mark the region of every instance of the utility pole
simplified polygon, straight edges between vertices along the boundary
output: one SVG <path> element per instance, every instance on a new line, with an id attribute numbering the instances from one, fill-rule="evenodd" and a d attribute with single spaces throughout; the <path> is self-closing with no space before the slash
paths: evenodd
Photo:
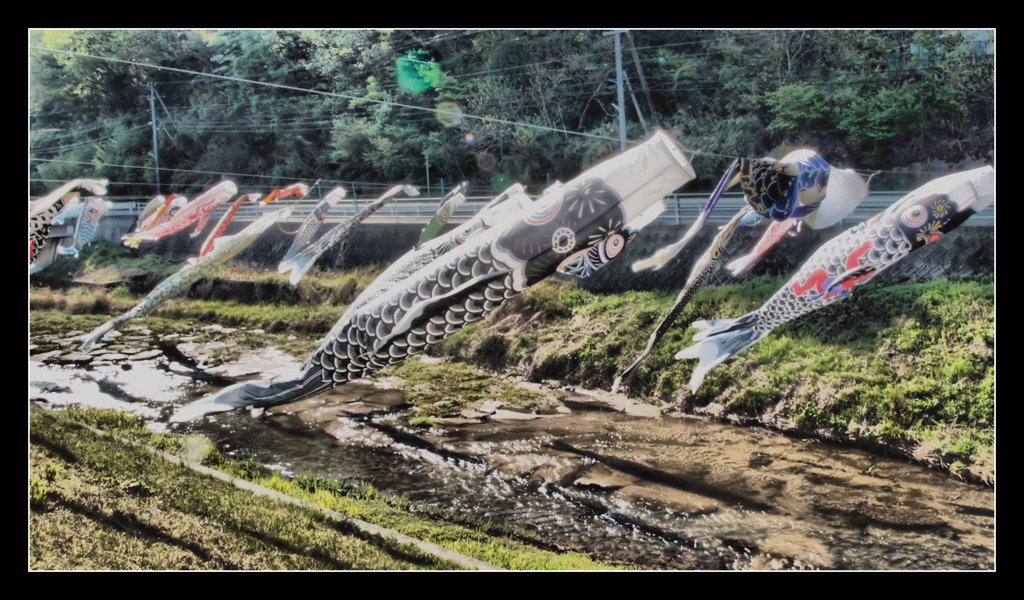
<path id="1" fill-rule="evenodd" d="M 430 171 L 429 154 L 424 150 L 425 163 L 426 173 L 426 194 L 429 198 L 430 192 Z"/>
<path id="2" fill-rule="evenodd" d="M 611 35 L 615 35 L 616 80 L 618 116 L 619 125 L 620 149 L 623 152 L 626 148 L 626 132 L 623 81 L 622 56 L 621 35 L 623 31 L 618 29 L 611 32 L 604 33 L 605 36 Z"/>
<path id="3" fill-rule="evenodd" d="M 158 151 L 158 142 L 157 117 L 155 107 L 155 92 L 153 83 L 151 81 L 148 85 L 150 93 L 149 99 L 151 110 L 152 137 L 153 153 L 155 164 L 157 195 L 161 195 L 160 173 Z"/>
<path id="4" fill-rule="evenodd" d="M 660 124 L 660 119 L 653 103 L 648 85 L 636 49 L 636 44 L 631 32 L 627 30 L 627 35 L 629 39 L 631 47 L 631 51 L 634 62 L 647 103 L 651 118 Z"/>
<path id="5" fill-rule="evenodd" d="M 632 84 L 626 75 L 626 84 L 629 85 L 630 91 L 630 97 L 638 117 L 645 132 L 647 131 L 647 125 L 635 96 L 635 91 Z"/>

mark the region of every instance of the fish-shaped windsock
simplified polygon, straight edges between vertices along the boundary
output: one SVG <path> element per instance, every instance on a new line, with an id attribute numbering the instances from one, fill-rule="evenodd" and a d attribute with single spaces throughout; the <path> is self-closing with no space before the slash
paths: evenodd
<path id="1" fill-rule="evenodd" d="M 464 193 L 468 186 L 468 182 L 464 181 L 442 198 L 438 210 L 422 231 L 417 245 L 419 246 L 436 237 L 442 228 L 447 224 L 454 212 L 454 210 L 466 200 Z"/>
<path id="2" fill-rule="evenodd" d="M 343 187 L 336 187 L 329 192 L 314 208 L 306 218 L 293 239 L 292 243 L 278 267 L 278 272 L 284 273 L 293 258 L 300 252 L 312 244 L 319 229 L 326 221 L 328 213 L 338 202 L 346 197 L 347 193 Z"/>
<path id="3" fill-rule="evenodd" d="M 68 195 L 72 197 L 65 199 L 64 206 L 54 218 L 52 224 L 62 226 L 70 221 L 79 217 L 86 202 L 82 200 L 79 194 L 76 193 Z"/>
<path id="4" fill-rule="evenodd" d="M 693 326 L 701 331 L 694 336 L 694 344 L 676 354 L 676 359 L 700 359 L 690 381 L 691 393 L 698 389 L 708 371 L 754 344 L 777 327 L 808 313 L 846 298 L 856 286 L 862 285 L 878 274 L 925 245 L 937 241 L 972 215 L 988 207 L 994 200 L 994 170 L 988 166 L 935 179 L 903 197 L 886 210 L 838 235 L 817 250 L 790 280 L 758 309 L 738 318 L 695 322 Z"/>
<path id="5" fill-rule="evenodd" d="M 264 205 L 277 200 L 294 197 L 297 198 L 304 198 L 309 192 L 309 186 L 303 183 L 298 183 L 282 188 L 275 188 L 259 202 Z"/>
<path id="6" fill-rule="evenodd" d="M 851 170 L 835 169 L 813 150 L 801 149 L 789 153 L 780 160 L 768 158 L 754 159 L 739 159 L 733 162 L 723 175 L 698 218 L 679 241 L 660 250 L 650 258 L 635 262 L 633 266 L 634 271 L 662 268 L 686 246 L 703 226 L 724 191 L 739 183 L 749 207 L 757 214 L 776 222 L 791 219 L 804 220 L 810 228 L 821 229 L 834 225 L 851 212 L 868 195 L 867 185 L 859 175 Z M 762 244 L 761 253 L 753 258 L 748 267 L 772 246 Z M 778 240 L 766 234 L 762 241 Z M 754 225 L 757 219 L 751 219 L 743 225 Z"/>
<path id="7" fill-rule="evenodd" d="M 176 233 L 192 225 L 197 224 L 191 237 L 197 237 L 206 226 L 211 216 L 218 206 L 229 199 L 237 193 L 237 186 L 230 179 L 221 182 L 197 197 L 180 209 L 168 220 L 145 231 L 131 233 L 122 237 L 122 241 L 127 247 L 138 248 L 142 242 L 158 240 Z"/>
<path id="8" fill-rule="evenodd" d="M 145 206 L 139 216 L 133 231 L 139 231 L 143 230 L 143 226 L 157 210 L 167 202 L 167 198 L 162 195 L 157 195 L 152 198 Z"/>
<path id="9" fill-rule="evenodd" d="M 411 250 L 395 261 L 368 286 L 352 303 L 347 312 L 355 311 L 385 292 L 407 280 L 420 269 L 489 228 L 502 223 L 525 210 L 532 201 L 521 184 L 517 183 L 507 189 L 482 208 L 473 218 L 447 233 Z"/>
<path id="10" fill-rule="evenodd" d="M 82 203 L 84 207 L 78 217 L 71 245 L 67 246 L 61 245 L 57 247 L 57 252 L 62 255 L 78 256 L 81 250 L 92 242 L 98 229 L 98 224 L 101 218 L 112 205 L 110 202 L 98 197 L 92 197 L 87 199 Z"/>
<path id="11" fill-rule="evenodd" d="M 715 237 L 706 251 L 693 265 L 683 289 L 679 292 L 673 305 L 657 325 L 650 335 L 647 344 L 630 365 L 619 374 L 613 382 L 612 393 L 617 393 L 622 385 L 628 385 L 652 350 L 666 333 L 693 296 L 716 269 L 721 255 L 737 227 L 751 209 L 746 206 L 730 220 Z"/>
<path id="12" fill-rule="evenodd" d="M 785 238 L 801 221 L 791 218 L 781 221 L 771 221 L 766 230 L 751 252 L 730 262 L 726 267 L 733 276 L 739 276 L 747 271 L 768 252 L 768 250 Z"/>
<path id="13" fill-rule="evenodd" d="M 260 198 L 260 194 L 243 194 L 236 199 L 221 217 L 200 248 L 199 254 L 199 258 L 206 256 L 213 249 L 215 240 L 224 233 L 243 203 L 247 201 L 252 202 L 257 202 Z"/>
<path id="14" fill-rule="evenodd" d="M 382 207 L 391 202 L 400 192 L 410 196 L 418 196 L 419 192 L 415 187 L 408 185 L 397 185 L 375 200 L 366 205 L 347 221 L 334 227 L 316 241 L 299 251 L 289 259 L 282 260 L 278 268 L 278 272 L 283 273 L 291 272 L 289 280 L 292 285 L 296 285 L 315 263 L 322 254 L 335 245 L 343 242 L 360 223 L 375 213 Z"/>
<path id="15" fill-rule="evenodd" d="M 72 191 L 80 187 L 98 196 L 107 194 L 107 180 L 75 179 L 64 184 L 30 205 L 29 218 L 29 259 L 30 265 L 36 261 L 40 251 L 45 245 L 49 231 L 54 219 L 66 205 L 78 199 L 79 194 Z"/>
<path id="16" fill-rule="evenodd" d="M 179 196 L 171 194 L 167 197 L 157 196 L 148 204 L 139 220 L 139 223 L 133 233 L 145 232 L 170 220 L 176 212 L 188 204 L 188 199 L 183 196 Z M 146 213 L 156 200 L 160 200 L 160 204 L 147 214 Z"/>
<path id="17" fill-rule="evenodd" d="M 203 258 L 192 258 L 177 272 L 165 279 L 134 307 L 128 311 L 108 321 L 83 337 L 82 350 L 87 349 L 96 343 L 100 338 L 126 321 L 144 316 L 166 299 L 179 295 L 189 289 L 193 283 L 210 275 L 217 266 L 229 260 L 247 248 L 261 236 L 265 231 L 290 215 L 293 207 L 286 207 L 261 217 L 236 234 L 216 238 L 213 242 L 213 249 Z"/>
<path id="18" fill-rule="evenodd" d="M 171 420 L 180 421 L 244 406 L 268 406 L 312 396 L 334 386 L 375 373 L 386 366 L 420 353 L 468 324 L 480 320 L 503 305 L 510 298 L 552 274 L 565 258 L 615 235 L 674 190 L 696 176 L 678 144 L 666 132 L 658 130 L 650 139 L 588 170 L 565 185 L 444 254 L 360 308 L 343 316 L 306 362 L 301 374 L 292 380 L 236 384 L 179 410 Z"/>

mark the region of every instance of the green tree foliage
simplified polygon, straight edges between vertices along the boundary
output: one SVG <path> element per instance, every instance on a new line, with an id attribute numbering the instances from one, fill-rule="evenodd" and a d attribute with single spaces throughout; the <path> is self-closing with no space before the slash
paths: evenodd
<path id="1" fill-rule="evenodd" d="M 32 45 L 81 54 L 31 51 L 31 156 L 52 161 L 32 162 L 33 192 L 39 193 L 75 176 L 103 175 L 115 182 L 111 195 L 144 196 L 154 193 L 148 84 L 153 83 L 166 107 L 158 105 L 160 159 L 162 183 L 177 193 L 193 195 L 215 182 L 219 173 L 257 174 L 264 177 L 233 177 L 245 189 L 319 178 L 356 182 L 360 198 L 401 180 L 423 186 L 427 159 L 433 184 L 468 179 L 478 192 L 503 178 L 537 186 L 570 177 L 618 149 L 612 41 L 597 31 L 90 31 L 33 31 Z M 663 126 L 690 147 L 708 152 L 695 158 L 701 178 L 692 189 L 709 188 L 732 155 L 778 155 L 797 146 L 815 147 L 834 163 L 865 169 L 912 168 L 934 161 L 992 160 L 994 107 L 991 31 L 693 31 L 638 31 L 624 38 L 629 138 L 646 136 L 630 95 L 634 96 L 649 128 Z M 81 53 L 282 85 L 274 88 L 85 57 Z"/>

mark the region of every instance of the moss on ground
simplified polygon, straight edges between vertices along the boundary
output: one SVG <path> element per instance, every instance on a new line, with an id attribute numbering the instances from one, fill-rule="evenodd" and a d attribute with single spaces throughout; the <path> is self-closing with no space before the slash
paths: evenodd
<path id="1" fill-rule="evenodd" d="M 305 500 L 510 569 L 591 569 L 608 567 L 581 554 L 553 552 L 500 525 L 469 521 L 453 513 L 422 509 L 402 498 L 386 496 L 365 482 L 332 480 L 305 475 L 287 479 L 252 460 L 231 459 L 217 450 L 205 437 L 150 432 L 138 417 L 113 410 L 71 409 L 62 412 L 33 409 L 31 417 L 31 566 L 37 569 L 131 569 L 232 568 L 369 569 L 450 568 L 454 566 L 401 545 L 339 525 L 316 512 L 262 498 L 170 463 L 139 448 L 94 434 L 81 424 L 107 430 Z"/>
<path id="2" fill-rule="evenodd" d="M 543 395 L 492 375 L 476 366 L 461 362 L 429 362 L 414 358 L 382 371 L 379 376 L 399 378 L 398 386 L 403 390 L 406 400 L 418 408 L 420 418 L 453 416 L 486 400 L 499 401 L 508 408 L 521 411 L 549 412 L 555 408 Z M 429 421 L 422 419 L 411 425 L 428 425 Z"/>

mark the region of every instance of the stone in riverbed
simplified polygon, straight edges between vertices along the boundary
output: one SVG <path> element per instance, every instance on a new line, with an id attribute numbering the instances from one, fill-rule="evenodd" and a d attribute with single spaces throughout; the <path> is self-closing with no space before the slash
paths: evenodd
<path id="1" fill-rule="evenodd" d="M 477 410 L 471 409 L 465 409 L 460 412 L 460 416 L 464 419 L 473 420 L 479 420 L 494 413 L 492 412 L 485 412 Z"/>
<path id="2" fill-rule="evenodd" d="M 529 413 L 524 413 L 501 409 L 499 409 L 489 416 L 490 420 L 505 421 L 517 421 L 539 419 L 540 415 Z"/>
<path id="3" fill-rule="evenodd" d="M 50 362 L 54 358 L 60 356 L 62 352 L 61 350 L 54 350 L 52 351 L 46 352 L 33 355 L 29 358 L 33 361 L 38 362 Z"/>
<path id="4" fill-rule="evenodd" d="M 475 407 L 475 410 L 484 413 L 488 415 L 492 414 L 499 409 L 504 406 L 503 402 L 495 400 L 488 400 Z"/>
<path id="5" fill-rule="evenodd" d="M 926 506 L 915 506 L 910 504 L 898 505 L 895 499 L 882 498 L 869 500 L 861 498 L 852 500 L 820 500 L 814 503 L 814 509 L 826 513 L 839 513 L 849 519 L 853 524 L 861 526 L 870 525 L 909 530 L 940 529 L 947 526 L 946 522 L 935 516 L 933 510 Z"/>
<path id="6" fill-rule="evenodd" d="M 57 357 L 52 361 L 62 364 L 86 364 L 91 362 L 95 358 L 89 354 L 78 352 L 71 352 L 71 353 Z"/>
<path id="7" fill-rule="evenodd" d="M 129 357 L 124 354 L 116 353 L 106 353 L 108 354 L 103 354 L 95 358 L 98 361 L 111 361 L 109 362 L 125 360 Z"/>
<path id="8" fill-rule="evenodd" d="M 461 417 L 454 417 L 438 418 L 437 422 L 441 424 L 450 425 L 467 425 L 478 424 L 482 421 L 480 419 L 468 418 L 459 416 Z"/>
<path id="9" fill-rule="evenodd" d="M 147 351 L 140 352 L 129 357 L 128 356 L 129 360 L 135 361 L 142 360 L 146 360 L 158 357 L 163 355 L 163 352 L 159 350 L 149 350 Z"/>
<path id="10" fill-rule="evenodd" d="M 588 468 L 583 475 L 577 478 L 573 483 L 574 486 L 585 487 L 598 488 L 610 490 L 615 490 L 631 484 L 636 480 L 632 477 L 611 469 L 603 464 L 597 463 Z"/>
<path id="11" fill-rule="evenodd" d="M 833 563 L 831 555 L 827 547 L 820 541 L 796 532 L 784 531 L 773 535 L 763 540 L 758 544 L 759 550 L 776 557 L 788 557 L 815 568 L 833 568 Z"/>

